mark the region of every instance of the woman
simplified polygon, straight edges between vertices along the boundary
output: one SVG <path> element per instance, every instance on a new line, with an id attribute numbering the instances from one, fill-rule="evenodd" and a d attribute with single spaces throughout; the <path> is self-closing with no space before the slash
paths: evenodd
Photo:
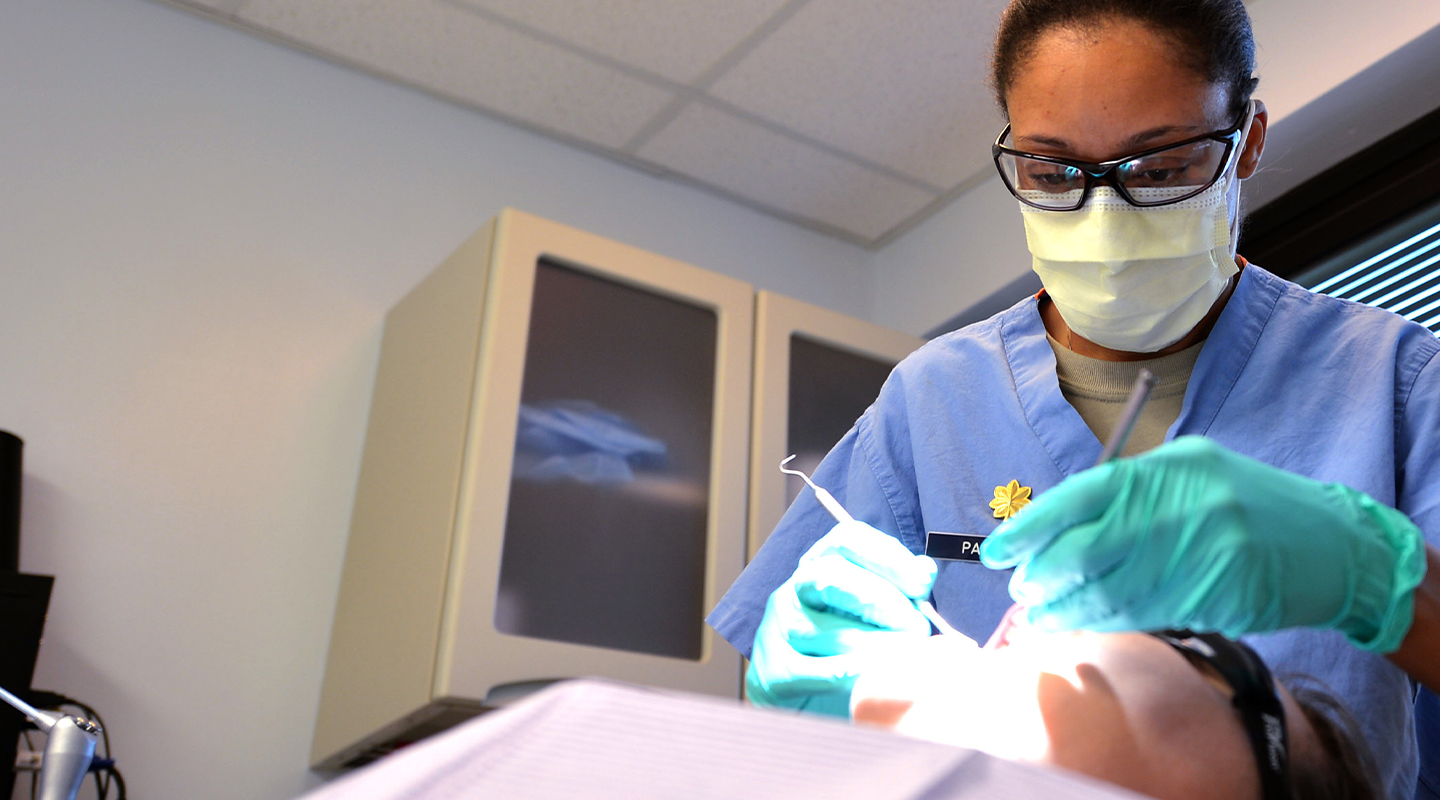
<path id="1" fill-rule="evenodd" d="M 977 640 L 988 637 L 1013 599 L 1028 605 L 1031 622 L 1046 629 L 1143 630 L 1186 628 L 1243 636 L 1277 671 L 1315 674 L 1357 712 L 1390 796 L 1410 797 L 1417 771 L 1412 681 L 1440 687 L 1440 570 L 1440 550 L 1440 344 L 1428 331 L 1384 312 L 1313 295 L 1236 256 L 1239 184 L 1259 167 L 1268 116 L 1253 94 L 1253 41 L 1241 0 L 1013 0 L 1002 20 L 995 53 L 994 84 L 1010 124 L 995 145 L 996 162 L 1025 219 L 1028 244 L 1047 290 L 994 318 L 933 341 L 897 367 L 879 397 L 813 476 L 866 525 L 835 526 L 810 493 L 801 496 L 708 621 L 752 660 L 746 687 L 753 702 L 843 715 L 866 651 L 889 646 L 894 631 L 929 634 L 913 602 L 930 596 L 949 623 Z M 1143 365 L 1161 380 L 1123 459 L 1092 470 L 1130 382 Z M 921 554 L 931 533 L 986 535 L 980 562 L 934 562 Z"/>

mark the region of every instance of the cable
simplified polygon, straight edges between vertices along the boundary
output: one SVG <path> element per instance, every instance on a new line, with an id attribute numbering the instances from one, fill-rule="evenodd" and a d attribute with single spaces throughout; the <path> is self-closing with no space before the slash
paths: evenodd
<path id="1" fill-rule="evenodd" d="M 36 800 L 37 792 L 38 771 L 31 771 L 30 778 L 30 794 L 31 800 Z M 22 736 L 28 750 L 33 753 L 35 751 L 33 743 L 30 738 L 29 730 L 22 730 Z"/>
<path id="2" fill-rule="evenodd" d="M 127 795 L 126 786 L 123 778 L 118 770 L 111 766 L 106 771 L 114 781 L 118 787 L 118 800 L 127 800 Z"/>
<path id="3" fill-rule="evenodd" d="M 108 771 L 113 769 L 115 763 L 112 759 L 96 757 L 91 761 L 90 772 L 96 777 L 98 800 L 105 800 L 109 796 L 111 781 Z"/>

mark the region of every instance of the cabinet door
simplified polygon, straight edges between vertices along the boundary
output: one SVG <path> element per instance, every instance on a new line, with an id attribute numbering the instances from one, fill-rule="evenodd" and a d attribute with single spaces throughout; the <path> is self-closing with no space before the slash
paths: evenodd
<path id="1" fill-rule="evenodd" d="M 738 280 L 519 212 L 507 211 L 499 219 L 482 332 L 473 412 L 456 522 L 457 534 L 434 693 L 483 700 L 517 685 L 589 675 L 733 697 L 738 695 L 739 656 L 702 621 L 743 567 L 745 491 L 753 326 L 754 288 Z"/>
<path id="2" fill-rule="evenodd" d="M 790 465 L 809 474 L 875 398 L 894 366 L 925 340 L 763 290 L 757 294 L 756 321 L 756 351 L 751 453 L 748 557 L 753 557 L 803 487 L 801 479 L 779 473 L 778 463 L 791 454 L 797 457 Z"/>
<path id="3" fill-rule="evenodd" d="M 701 657 L 706 561 L 715 384 L 717 317 L 713 310 L 544 260 L 537 265 L 495 612 L 495 627 L 503 633 L 694 660 Z"/>

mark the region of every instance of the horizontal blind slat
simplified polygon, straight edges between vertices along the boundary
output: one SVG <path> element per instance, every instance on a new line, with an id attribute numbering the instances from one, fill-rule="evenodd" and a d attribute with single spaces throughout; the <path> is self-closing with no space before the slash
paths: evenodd
<path id="1" fill-rule="evenodd" d="M 1398 313 L 1440 335 L 1440 314 L 1433 314 L 1440 306 L 1440 251 L 1440 223 L 1420 232 L 1400 243 L 1368 257 L 1312 287 L 1314 292 L 1364 303 Z"/>
<path id="2" fill-rule="evenodd" d="M 1368 271 L 1373 265 L 1384 260 L 1397 253 L 1402 253 L 1429 237 L 1440 233 L 1440 224 L 1413 236 L 1409 239 L 1388 249 L 1381 253 L 1371 257 L 1362 262 L 1339 273 L 1312 287 L 1312 291 L 1336 296 L 1329 291 L 1332 286 L 1346 279 L 1352 275 Z M 1337 292 L 1344 292 L 1347 288 L 1342 288 Z"/>

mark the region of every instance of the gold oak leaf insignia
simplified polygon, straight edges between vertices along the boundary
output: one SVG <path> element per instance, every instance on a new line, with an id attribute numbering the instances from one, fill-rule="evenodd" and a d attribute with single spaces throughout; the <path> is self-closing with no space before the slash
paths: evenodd
<path id="1" fill-rule="evenodd" d="M 1026 506 L 1030 504 L 1031 488 L 1022 486 L 1015 480 L 1011 480 L 1008 484 L 995 487 L 994 494 L 994 499 L 990 501 L 989 506 L 994 512 L 994 517 L 1003 520 L 1008 520 Z"/>

